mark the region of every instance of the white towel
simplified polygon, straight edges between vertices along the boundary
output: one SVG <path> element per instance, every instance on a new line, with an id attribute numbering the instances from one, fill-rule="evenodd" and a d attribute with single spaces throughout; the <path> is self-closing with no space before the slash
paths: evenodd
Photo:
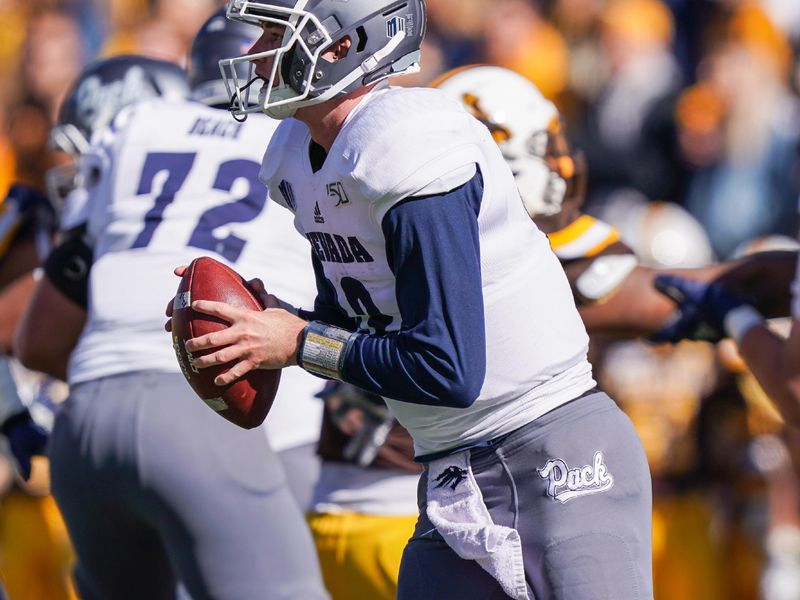
<path id="1" fill-rule="evenodd" d="M 505 593 L 516 600 L 530 600 L 526 585 L 521 540 L 517 529 L 494 524 L 470 467 L 470 452 L 466 450 L 431 462 L 428 466 L 427 511 L 428 518 L 450 547 L 463 559 L 474 560 L 498 581 Z"/>

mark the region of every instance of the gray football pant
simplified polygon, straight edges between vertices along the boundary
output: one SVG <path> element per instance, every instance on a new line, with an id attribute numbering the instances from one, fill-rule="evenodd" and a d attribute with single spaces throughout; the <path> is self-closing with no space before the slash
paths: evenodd
<path id="1" fill-rule="evenodd" d="M 321 467 L 321 459 L 317 453 L 317 442 L 296 446 L 277 452 L 277 454 L 287 478 L 287 484 L 302 513 L 309 511 L 315 485 L 319 479 Z"/>
<path id="2" fill-rule="evenodd" d="M 651 482 L 647 462 L 639 439 L 631 423 L 605 393 L 593 393 L 561 406 L 509 435 L 498 446 L 471 450 L 471 467 L 494 523 L 516 528 L 521 536 L 529 597 L 538 600 L 635 600 L 652 598 L 651 503 Z M 402 555 L 398 600 L 493 600 L 507 597 L 495 580 L 474 561 L 461 559 L 444 541 L 426 516 L 427 472 L 422 476 L 419 493 L 420 516 L 414 534 Z M 609 489 L 560 501 L 548 493 L 550 483 L 537 472 L 552 459 L 561 460 L 571 469 L 594 465 L 596 452 L 602 452 L 602 460 L 614 483 Z M 552 491 L 563 500 L 568 486 L 558 486 Z"/>
<path id="3" fill-rule="evenodd" d="M 57 416 L 49 450 L 52 473 L 52 491 L 63 514 L 77 554 L 76 583 L 83 600 L 154 600 L 174 598 L 178 578 L 194 600 L 207 599 L 327 599 L 312 540 L 302 515 L 288 490 L 283 472 L 261 429 L 246 431 L 224 420 L 195 396 L 181 375 L 141 372 L 75 385 Z"/>

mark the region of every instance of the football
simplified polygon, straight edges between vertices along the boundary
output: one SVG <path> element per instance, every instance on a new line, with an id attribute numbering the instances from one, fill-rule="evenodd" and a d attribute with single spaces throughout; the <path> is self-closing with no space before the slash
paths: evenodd
<path id="1" fill-rule="evenodd" d="M 237 307 L 263 311 L 263 307 L 244 279 L 235 271 L 226 265 L 210 257 L 201 257 L 192 261 L 184 273 L 173 302 L 172 329 L 173 346 L 182 371 L 192 388 L 205 403 L 223 417 L 241 427 L 249 429 L 261 425 L 272 405 L 280 380 L 281 370 L 255 370 L 226 386 L 217 386 L 213 379 L 230 368 L 230 364 L 199 369 L 194 366 L 195 355 L 186 351 L 185 342 L 189 339 L 225 329 L 229 324 L 211 316 L 194 311 L 190 306 L 193 300 L 207 300 L 223 302 Z M 213 348 L 194 354 L 199 356 L 214 352 Z"/>

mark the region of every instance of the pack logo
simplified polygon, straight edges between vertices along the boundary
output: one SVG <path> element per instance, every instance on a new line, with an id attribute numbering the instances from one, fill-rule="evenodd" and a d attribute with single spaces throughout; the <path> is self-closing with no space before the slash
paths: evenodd
<path id="1" fill-rule="evenodd" d="M 88 122 L 98 121 L 116 112 L 119 108 L 135 101 L 146 94 L 151 87 L 148 83 L 145 71 L 141 67 L 133 66 L 127 70 L 122 79 L 105 84 L 99 76 L 91 76 L 82 81 L 76 92 L 77 105 L 80 118 Z"/>
<path id="2" fill-rule="evenodd" d="M 289 208 L 294 212 L 296 211 L 296 204 L 295 197 L 292 186 L 289 182 L 285 180 L 281 180 L 278 187 L 280 192 Z"/>
<path id="3" fill-rule="evenodd" d="M 336 182 L 332 183 L 328 183 L 326 187 L 328 196 L 330 197 L 337 198 L 334 207 L 336 207 L 350 203 L 349 199 L 341 182 Z"/>
<path id="4" fill-rule="evenodd" d="M 314 215 L 314 221 L 317 223 L 323 223 L 326 221 L 325 220 L 321 212 L 318 201 L 316 204 L 315 202 Z"/>
<path id="5" fill-rule="evenodd" d="M 570 469 L 565 461 L 561 459 L 551 459 L 541 468 L 536 470 L 542 479 L 548 480 L 547 494 L 555 500 L 564 503 L 578 497 L 602 492 L 611 488 L 614 483 L 614 478 L 608 471 L 604 462 L 604 456 L 600 450 L 594 453 L 593 464 Z"/>
<path id="6" fill-rule="evenodd" d="M 436 485 L 436 489 L 448 486 L 448 484 L 453 491 L 467 476 L 467 472 L 466 470 L 456 466 L 448 466 L 441 474 L 436 477 L 435 481 L 440 482 Z"/>
<path id="7" fill-rule="evenodd" d="M 406 32 L 406 20 L 404 17 L 396 16 L 387 21 L 387 37 L 392 38 L 400 32 Z"/>

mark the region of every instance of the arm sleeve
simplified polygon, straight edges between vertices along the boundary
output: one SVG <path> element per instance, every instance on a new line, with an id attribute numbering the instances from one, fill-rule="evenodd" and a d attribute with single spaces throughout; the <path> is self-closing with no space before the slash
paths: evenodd
<path id="1" fill-rule="evenodd" d="M 73 302 L 85 310 L 88 304 L 88 283 L 93 257 L 93 251 L 86 238 L 86 224 L 65 232 L 63 241 L 51 251 L 44 263 L 44 273 L 48 280 L 62 293 Z"/>
<path id="2" fill-rule="evenodd" d="M 298 316 L 309 321 L 321 321 L 353 332 L 357 326 L 356 320 L 348 316 L 338 303 L 335 291 L 329 280 L 325 277 L 323 268 L 317 256 L 312 251 L 312 264 L 316 280 L 317 294 L 314 304 L 314 309 L 310 311 L 298 309 Z"/>
<path id="3" fill-rule="evenodd" d="M 392 207 L 382 220 L 388 261 L 396 280 L 396 296 L 402 319 L 400 331 L 382 335 L 359 335 L 353 338 L 344 360 L 342 371 L 343 379 L 361 388 L 396 400 L 432 406 L 469 407 L 480 393 L 486 373 L 485 334 L 477 216 L 483 191 L 482 175 L 478 172 L 468 183 L 446 193 L 422 197 L 412 197 Z"/>

